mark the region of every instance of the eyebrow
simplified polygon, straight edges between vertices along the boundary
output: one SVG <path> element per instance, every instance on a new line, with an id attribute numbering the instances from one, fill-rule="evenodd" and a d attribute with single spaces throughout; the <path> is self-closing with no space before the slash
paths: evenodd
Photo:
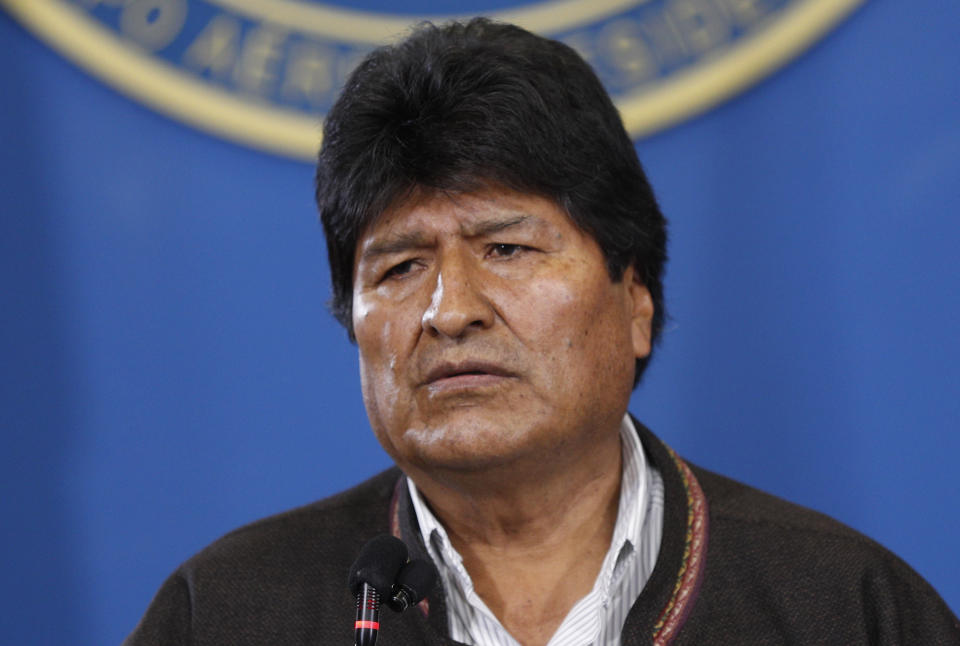
<path id="1" fill-rule="evenodd" d="M 367 261 L 386 255 L 403 252 L 411 249 L 424 248 L 430 245 L 429 238 L 421 232 L 410 232 L 393 235 L 383 240 L 374 242 L 361 253 L 361 260 Z M 532 224 L 541 222 L 538 218 L 530 215 L 522 214 L 512 217 L 482 221 L 471 225 L 461 226 L 461 234 L 467 238 L 476 238 L 486 236 L 527 223 Z"/>
<path id="2" fill-rule="evenodd" d="M 428 244 L 427 237 L 423 234 L 418 232 L 398 234 L 387 239 L 375 242 L 365 249 L 361 255 L 361 260 L 368 260 L 382 256 L 397 253 L 416 248 L 425 248 Z"/>
<path id="3" fill-rule="evenodd" d="M 513 217 L 502 219 L 482 221 L 474 225 L 461 227 L 461 231 L 465 237 L 472 238 L 481 237 L 502 231 L 526 223 L 533 223 L 539 221 L 531 215 L 522 214 Z"/>

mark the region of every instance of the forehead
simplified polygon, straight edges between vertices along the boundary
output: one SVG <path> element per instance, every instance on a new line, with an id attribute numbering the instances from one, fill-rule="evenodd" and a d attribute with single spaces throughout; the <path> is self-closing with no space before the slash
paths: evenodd
<path id="1" fill-rule="evenodd" d="M 356 256 L 359 260 L 372 245 L 379 245 L 387 240 L 415 235 L 427 237 L 450 235 L 476 237 L 510 228 L 520 228 L 543 231 L 554 228 L 558 232 L 577 228 L 565 211 L 553 201 L 538 195 L 497 188 L 487 188 L 479 191 L 456 193 L 435 191 L 429 192 L 419 191 L 387 209 L 366 228 L 358 240 Z"/>

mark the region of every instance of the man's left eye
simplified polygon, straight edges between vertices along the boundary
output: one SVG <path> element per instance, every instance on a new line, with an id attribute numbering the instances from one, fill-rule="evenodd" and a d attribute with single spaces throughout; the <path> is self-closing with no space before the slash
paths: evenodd
<path id="1" fill-rule="evenodd" d="M 508 257 L 516 255 L 519 252 L 529 249 L 530 248 L 519 244 L 497 243 L 490 246 L 490 255 L 498 257 Z"/>

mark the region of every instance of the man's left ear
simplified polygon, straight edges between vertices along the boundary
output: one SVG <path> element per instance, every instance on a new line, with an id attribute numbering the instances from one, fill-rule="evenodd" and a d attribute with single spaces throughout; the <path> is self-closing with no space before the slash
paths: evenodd
<path id="1" fill-rule="evenodd" d="M 630 307 L 631 325 L 631 338 L 635 356 L 642 359 L 650 354 L 651 347 L 652 322 L 654 311 L 654 305 L 649 291 L 642 281 L 635 267 L 631 265 L 625 272 L 623 277 L 624 285 L 627 289 L 628 303 Z"/>

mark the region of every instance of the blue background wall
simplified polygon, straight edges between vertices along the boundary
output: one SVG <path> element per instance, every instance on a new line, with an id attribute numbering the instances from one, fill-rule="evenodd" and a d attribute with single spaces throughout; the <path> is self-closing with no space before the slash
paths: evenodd
<path id="1" fill-rule="evenodd" d="M 322 236 L 311 204 L 311 166 L 244 149 L 187 128 L 128 100 L 76 68 L 0 13 L 0 362 L 2 573 L 0 644 L 117 644 L 136 622 L 164 577 L 182 560 L 236 525 L 340 490 L 389 464 L 368 431 L 360 398 L 354 349 L 323 308 L 329 293 Z M 690 460 L 833 515 L 885 543 L 931 581 L 956 611 L 960 606 L 957 457 L 960 453 L 960 234 L 960 7 L 948 0 L 873 1 L 783 70 L 710 113 L 637 143 L 673 228 L 667 294 L 673 320 L 631 409 Z"/>

